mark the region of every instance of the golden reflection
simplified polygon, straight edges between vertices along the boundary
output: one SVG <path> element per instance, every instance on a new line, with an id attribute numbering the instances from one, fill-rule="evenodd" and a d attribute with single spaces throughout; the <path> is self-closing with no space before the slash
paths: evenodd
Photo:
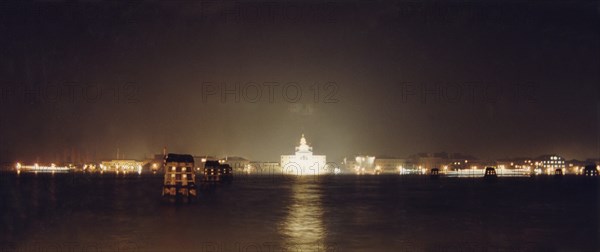
<path id="1" fill-rule="evenodd" d="M 325 233 L 322 220 L 323 216 L 322 201 L 321 202 L 322 192 L 320 186 L 312 180 L 307 179 L 303 181 L 299 178 L 292 186 L 292 200 L 288 208 L 288 214 L 281 227 L 281 232 L 285 239 L 285 246 L 288 251 L 320 251 L 320 248 L 323 248 L 323 241 Z"/>

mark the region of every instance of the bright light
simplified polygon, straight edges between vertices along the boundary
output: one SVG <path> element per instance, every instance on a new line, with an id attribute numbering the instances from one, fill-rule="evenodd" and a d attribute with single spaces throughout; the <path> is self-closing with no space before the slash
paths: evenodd
<path id="1" fill-rule="evenodd" d="M 63 171 L 67 171 L 73 168 L 68 167 L 57 167 L 57 166 L 53 164 L 50 166 L 41 166 L 37 163 L 32 166 L 30 165 L 23 165 L 19 163 L 17 163 L 16 168 L 17 166 L 17 170 L 23 170 L 36 171 L 34 172 L 40 171 L 44 172 Z"/>

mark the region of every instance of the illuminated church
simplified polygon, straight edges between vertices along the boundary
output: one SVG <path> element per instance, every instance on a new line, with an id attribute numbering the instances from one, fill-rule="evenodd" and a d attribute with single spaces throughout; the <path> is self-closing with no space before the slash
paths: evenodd
<path id="1" fill-rule="evenodd" d="M 307 175 L 322 174 L 327 172 L 326 163 L 326 155 L 313 155 L 312 148 L 307 143 L 303 133 L 300 141 L 300 145 L 295 148 L 295 155 L 281 155 L 281 167 L 284 173 L 290 174 L 301 175 Z"/>

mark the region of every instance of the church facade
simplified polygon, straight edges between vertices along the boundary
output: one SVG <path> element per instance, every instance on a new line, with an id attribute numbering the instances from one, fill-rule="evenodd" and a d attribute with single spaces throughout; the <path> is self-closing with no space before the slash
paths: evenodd
<path id="1" fill-rule="evenodd" d="M 280 163 L 283 173 L 287 174 L 300 175 L 309 175 L 322 174 L 327 173 L 326 159 L 326 155 L 314 155 L 312 147 L 308 145 L 305 138 L 303 134 L 300 140 L 300 145 L 295 148 L 295 155 L 282 155 L 281 158 L 281 163 Z"/>

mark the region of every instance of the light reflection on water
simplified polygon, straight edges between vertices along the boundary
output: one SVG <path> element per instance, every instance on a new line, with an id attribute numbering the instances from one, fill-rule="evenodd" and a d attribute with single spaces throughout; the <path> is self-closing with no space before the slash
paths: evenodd
<path id="1" fill-rule="evenodd" d="M 499 179 L 495 184 L 471 179 L 451 179 L 430 180 L 426 177 L 368 176 L 301 177 L 262 178 L 258 177 L 238 178 L 230 185 L 218 185 L 211 189 L 203 188 L 199 203 L 190 205 L 160 205 L 162 178 L 158 176 L 98 176 L 58 174 L 21 174 L 0 176 L 0 251 L 173 251 L 328 251 L 549 251 L 553 248 L 575 251 L 593 251 L 597 248 L 598 220 L 598 184 L 575 177 L 566 177 L 558 181 L 552 177 Z"/>
<path id="2" fill-rule="evenodd" d="M 289 213 L 282 224 L 280 230 L 286 241 L 286 246 L 292 250 L 305 251 L 318 251 L 322 247 L 325 230 L 323 224 L 322 192 L 320 184 L 313 183 L 307 178 L 298 178 L 298 182 L 294 183 L 291 188 L 291 193 L 292 201 L 288 208 Z"/>

